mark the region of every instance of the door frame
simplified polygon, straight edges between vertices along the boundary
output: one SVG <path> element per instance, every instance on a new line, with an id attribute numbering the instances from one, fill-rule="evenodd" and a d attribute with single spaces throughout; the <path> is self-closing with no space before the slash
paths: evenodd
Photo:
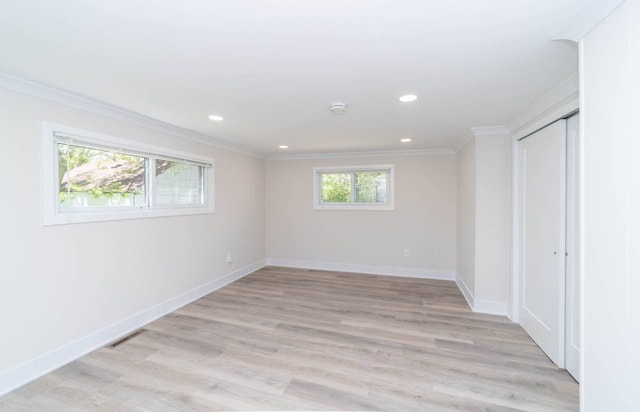
<path id="1" fill-rule="evenodd" d="M 582 186 L 582 141 L 581 137 L 582 117 L 578 112 L 567 117 L 567 187 L 566 222 L 567 226 L 566 239 L 566 248 L 568 255 L 566 262 L 566 297 L 567 309 L 565 315 L 565 368 L 579 383 L 581 366 L 580 355 L 582 351 L 581 337 L 582 301 L 582 255 L 581 220 L 583 215 L 582 210 L 582 196 L 584 192 Z M 578 115 L 578 134 L 572 136 L 569 132 L 570 119 Z M 577 346 L 574 345 L 573 338 L 577 330 Z M 574 323 L 572 318 L 576 313 L 578 317 L 578 322 Z M 578 289 L 574 288 L 577 281 Z"/>

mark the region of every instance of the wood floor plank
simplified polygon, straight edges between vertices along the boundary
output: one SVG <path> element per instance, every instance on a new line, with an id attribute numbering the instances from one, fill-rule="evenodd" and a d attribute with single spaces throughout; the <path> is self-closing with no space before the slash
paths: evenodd
<path id="1" fill-rule="evenodd" d="M 266 267 L 151 323 L 141 333 L 112 348 L 101 348 L 1 398 L 0 411 L 143 411 L 290 410 L 475 411 L 578 411 L 578 385 L 566 371 L 556 368 L 520 327 L 504 317 L 472 313 L 454 282 L 275 267 Z"/>

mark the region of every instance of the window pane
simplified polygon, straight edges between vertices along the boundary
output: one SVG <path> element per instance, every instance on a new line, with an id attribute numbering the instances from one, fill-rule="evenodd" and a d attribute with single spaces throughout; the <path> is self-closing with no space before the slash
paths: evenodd
<path id="1" fill-rule="evenodd" d="M 200 206 L 204 204 L 203 197 L 203 167 L 184 163 L 165 160 L 156 160 L 155 172 L 156 176 L 155 184 L 156 194 L 155 200 L 157 205 L 181 205 L 185 206 L 194 205 Z"/>
<path id="2" fill-rule="evenodd" d="M 146 159 L 142 157 L 62 143 L 58 143 L 59 189 L 59 211 L 65 211 L 83 209 L 113 207 L 142 207 L 146 205 L 145 182 L 145 175 Z"/>
<path id="3" fill-rule="evenodd" d="M 342 203 L 351 202 L 351 181 L 352 175 L 349 173 L 333 173 L 331 174 L 321 174 L 322 200 L 323 203 Z"/>
<path id="4" fill-rule="evenodd" d="M 376 172 L 360 172 L 356 173 L 356 202 L 361 203 L 386 203 L 387 199 L 387 172 L 374 171 Z"/>

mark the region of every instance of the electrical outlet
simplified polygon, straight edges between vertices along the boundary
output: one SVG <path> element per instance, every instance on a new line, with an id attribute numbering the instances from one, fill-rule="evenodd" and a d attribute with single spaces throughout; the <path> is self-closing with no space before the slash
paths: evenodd
<path id="1" fill-rule="evenodd" d="M 410 256 L 410 252 L 409 249 L 405 249 L 404 251 L 403 249 L 403 257 L 407 258 L 408 257 Z"/>
<path id="2" fill-rule="evenodd" d="M 226 257 L 226 262 L 228 263 L 232 263 L 233 261 L 232 256 L 229 252 Z"/>

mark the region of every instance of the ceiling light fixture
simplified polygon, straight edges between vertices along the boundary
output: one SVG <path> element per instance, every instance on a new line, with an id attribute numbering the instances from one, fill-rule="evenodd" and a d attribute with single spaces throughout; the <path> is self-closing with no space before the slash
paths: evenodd
<path id="1" fill-rule="evenodd" d="M 410 94 L 406 95 L 400 96 L 398 100 L 401 102 L 406 103 L 412 102 L 416 100 L 417 100 L 418 96 L 417 95 Z"/>
<path id="2" fill-rule="evenodd" d="M 282 149 L 287 149 L 290 147 L 287 145 L 279 145 L 279 148 Z"/>
<path id="3" fill-rule="evenodd" d="M 220 115 L 209 115 L 208 118 L 213 121 L 219 122 L 224 120 L 224 117 Z"/>
<path id="4" fill-rule="evenodd" d="M 342 114 L 345 112 L 347 107 L 345 103 L 341 102 L 336 102 L 330 105 L 330 111 L 335 114 Z"/>
<path id="5" fill-rule="evenodd" d="M 408 143 L 412 141 L 412 139 L 410 138 L 403 138 L 399 141 L 403 143 Z"/>

